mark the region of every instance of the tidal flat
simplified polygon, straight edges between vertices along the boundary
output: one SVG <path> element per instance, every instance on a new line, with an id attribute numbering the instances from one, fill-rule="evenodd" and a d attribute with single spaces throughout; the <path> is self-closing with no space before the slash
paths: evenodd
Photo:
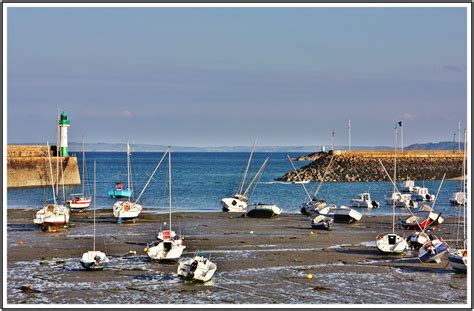
<path id="1" fill-rule="evenodd" d="M 32 222 L 36 209 L 26 208 L 8 209 L 7 246 L 7 303 L 12 304 L 318 304 L 465 304 L 467 297 L 467 279 L 465 274 L 456 274 L 449 265 L 445 254 L 440 264 L 418 262 L 416 251 L 409 250 L 402 256 L 389 256 L 380 254 L 375 246 L 375 236 L 392 231 L 392 216 L 364 216 L 359 222 L 352 224 L 335 224 L 332 231 L 312 230 L 309 217 L 296 214 L 285 214 L 273 219 L 259 219 L 243 218 L 240 214 L 217 212 L 187 212 L 173 213 L 172 220 L 173 230 L 184 235 L 186 248 L 183 257 L 192 257 L 197 251 L 200 255 L 209 256 L 218 268 L 212 280 L 205 284 L 184 283 L 176 274 L 178 263 L 163 264 L 149 260 L 144 250 L 147 243 L 152 242 L 160 229 L 167 228 L 168 215 L 145 209 L 135 223 L 117 224 L 110 208 L 96 211 L 96 248 L 107 253 L 111 265 L 104 271 L 84 271 L 79 261 L 83 253 L 93 248 L 93 214 L 91 210 L 71 214 L 69 228 L 53 233 L 42 232 Z M 456 237 L 456 218 L 448 217 L 433 233 L 453 244 Z M 397 229 L 399 233 L 408 236 L 412 231 Z"/>

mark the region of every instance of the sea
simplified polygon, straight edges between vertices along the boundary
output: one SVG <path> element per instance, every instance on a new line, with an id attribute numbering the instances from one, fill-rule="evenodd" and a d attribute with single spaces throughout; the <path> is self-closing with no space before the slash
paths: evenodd
<path id="1" fill-rule="evenodd" d="M 238 190 L 249 156 L 248 152 L 171 152 L 171 168 L 172 210 L 205 212 L 221 210 L 220 198 L 231 196 Z M 276 179 L 292 169 L 286 153 L 272 152 L 273 153 L 256 152 L 253 157 L 246 183 L 246 187 L 264 161 L 268 157 L 269 161 L 260 177 L 256 179 L 248 194 L 251 202 L 274 203 L 288 213 L 299 213 L 301 203 L 308 199 L 302 185 L 289 182 L 276 181 Z M 144 208 L 153 209 L 160 213 L 169 211 L 168 177 L 168 159 L 166 158 L 153 176 L 151 175 L 155 167 L 163 156 L 163 152 L 135 152 L 131 154 L 132 186 L 134 197 L 138 196 L 150 178 L 150 183 L 141 196 L 140 201 Z M 85 181 L 85 193 L 93 195 L 93 167 L 96 162 L 96 208 L 111 208 L 117 199 L 108 196 L 107 192 L 115 188 L 115 182 L 120 181 L 127 185 L 127 158 L 125 152 L 86 152 L 85 157 L 86 176 Z M 392 215 L 392 207 L 383 203 L 384 196 L 392 190 L 392 185 L 388 182 L 324 182 L 320 188 L 318 197 L 323 198 L 329 203 L 348 206 L 351 198 L 362 192 L 370 192 L 372 199 L 380 202 L 382 207 L 374 209 L 359 209 L 364 215 Z M 42 187 L 7 189 L 7 208 L 39 208 L 52 198 L 52 188 Z M 449 199 L 455 191 L 459 191 L 462 181 L 454 180 L 444 180 L 434 208 L 445 216 L 458 214 L 460 209 L 449 205 Z M 441 184 L 441 180 L 417 180 L 416 185 L 428 187 L 431 194 L 436 194 Z M 82 192 L 82 186 L 66 186 L 59 189 L 60 196 L 66 198 L 72 194 Z M 304 185 L 310 193 L 314 193 L 320 182 L 311 182 Z M 310 161 L 293 161 L 296 167 L 307 165 Z M 82 153 L 77 153 L 80 173 L 82 169 Z M 398 214 L 407 214 L 407 210 L 398 208 L 394 211 Z M 289 153 L 290 157 L 301 156 L 301 153 Z"/>

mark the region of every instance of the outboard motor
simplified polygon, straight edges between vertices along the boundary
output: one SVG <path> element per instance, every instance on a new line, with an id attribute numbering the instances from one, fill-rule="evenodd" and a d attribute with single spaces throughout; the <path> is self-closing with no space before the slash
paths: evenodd
<path id="1" fill-rule="evenodd" d="M 426 194 L 426 197 L 425 197 L 427 201 L 430 201 L 431 200 L 431 196 L 428 194 Z"/>
<path id="2" fill-rule="evenodd" d="M 376 201 L 372 201 L 371 203 L 374 208 L 378 208 L 379 206 L 377 202 Z"/>

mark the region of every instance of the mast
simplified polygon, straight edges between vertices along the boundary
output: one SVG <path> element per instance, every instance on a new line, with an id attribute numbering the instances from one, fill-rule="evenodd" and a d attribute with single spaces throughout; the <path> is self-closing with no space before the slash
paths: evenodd
<path id="1" fill-rule="evenodd" d="M 82 160 L 83 164 L 82 162 L 82 193 L 84 197 L 85 195 L 85 155 L 84 142 L 84 138 L 83 136 L 82 147 L 83 155 Z"/>
<path id="2" fill-rule="evenodd" d="M 96 234 L 96 161 L 94 161 L 94 196 L 93 200 L 94 205 L 93 220 L 93 251 L 95 251 L 96 239 L 95 240 Z"/>
<path id="3" fill-rule="evenodd" d="M 243 190 L 243 189 L 246 179 L 251 162 L 252 158 L 256 143 L 257 143 L 257 139 L 255 139 L 251 152 L 249 157 L 245 171 L 242 179 L 238 194 L 241 195 Z"/>
<path id="4" fill-rule="evenodd" d="M 60 139 L 59 124 L 60 120 L 59 113 L 59 109 L 58 107 L 57 120 L 57 125 L 56 123 L 57 131 L 57 135 L 56 154 L 56 195 L 60 194 L 59 193 L 59 163 L 60 151 L 59 153 L 60 147 Z"/>
<path id="5" fill-rule="evenodd" d="M 259 174 L 262 172 L 266 165 L 269 160 L 269 158 L 267 157 L 264 162 L 259 169 L 249 184 L 245 191 L 243 195 L 246 196 L 252 185 L 255 181 Z"/>
<path id="6" fill-rule="evenodd" d="M 349 118 L 348 122 L 348 126 L 349 142 L 349 151 L 351 151 L 351 121 Z"/>
<path id="7" fill-rule="evenodd" d="M 130 190 L 130 148 L 128 140 L 127 142 L 127 188 L 129 192 Z"/>
<path id="8" fill-rule="evenodd" d="M 63 164 L 63 160 L 61 157 L 61 165 L 60 163 L 61 169 L 61 183 L 62 187 L 63 201 L 63 205 L 66 200 L 65 192 L 64 181 L 64 173 Z"/>
<path id="9" fill-rule="evenodd" d="M 170 210 L 169 217 L 169 229 L 171 233 L 171 215 L 172 197 L 172 193 L 171 186 L 172 182 L 171 171 L 171 151 L 169 148 L 168 155 L 168 160 L 169 158 L 168 165 L 169 185 L 169 212 Z"/>
<path id="10" fill-rule="evenodd" d="M 393 193 L 397 192 L 396 191 L 396 163 L 397 157 L 396 159 L 397 153 L 397 140 L 398 128 L 396 125 L 395 130 L 395 138 L 394 157 L 394 171 L 393 186 L 394 184 Z M 395 233 L 395 201 L 393 198 L 393 194 L 392 197 L 392 203 L 393 201 L 392 208 L 392 233 Z"/>
<path id="11" fill-rule="evenodd" d="M 50 169 L 50 173 L 51 183 L 53 194 L 54 205 L 58 204 L 57 203 L 56 201 L 55 188 L 54 181 L 52 167 L 51 156 L 51 152 L 50 147 L 48 142 L 47 141 L 48 160 Z"/>
<path id="12" fill-rule="evenodd" d="M 467 139 L 467 131 L 468 130 L 464 129 L 464 144 L 463 165 L 463 187 L 462 185 L 463 190 L 463 194 L 464 198 L 463 203 L 463 246 L 465 250 L 467 247 L 466 225 L 467 224 L 466 219 L 467 214 L 466 213 L 466 203 L 467 199 L 466 186 L 466 164 L 467 166 L 466 159 L 467 161 L 466 155 L 467 147 L 466 149 Z"/>

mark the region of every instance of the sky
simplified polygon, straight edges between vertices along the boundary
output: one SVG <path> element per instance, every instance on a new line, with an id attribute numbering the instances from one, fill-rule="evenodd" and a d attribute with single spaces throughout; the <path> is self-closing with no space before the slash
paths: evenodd
<path id="1" fill-rule="evenodd" d="M 393 128 L 398 120 L 403 120 L 404 144 L 452 140 L 460 122 L 463 130 L 467 121 L 467 15 L 465 8 L 7 8 L 7 21 L 7 125 L 8 143 L 55 141 L 55 121 L 58 109 L 67 112 L 71 121 L 68 140 L 76 141 L 117 143 L 130 142 L 182 146 L 234 146 L 251 145 L 255 138 L 264 146 L 321 145 L 331 143 L 331 131 L 335 128 L 335 145 L 348 144 L 347 122 L 351 120 L 351 145 L 393 145 Z"/>

